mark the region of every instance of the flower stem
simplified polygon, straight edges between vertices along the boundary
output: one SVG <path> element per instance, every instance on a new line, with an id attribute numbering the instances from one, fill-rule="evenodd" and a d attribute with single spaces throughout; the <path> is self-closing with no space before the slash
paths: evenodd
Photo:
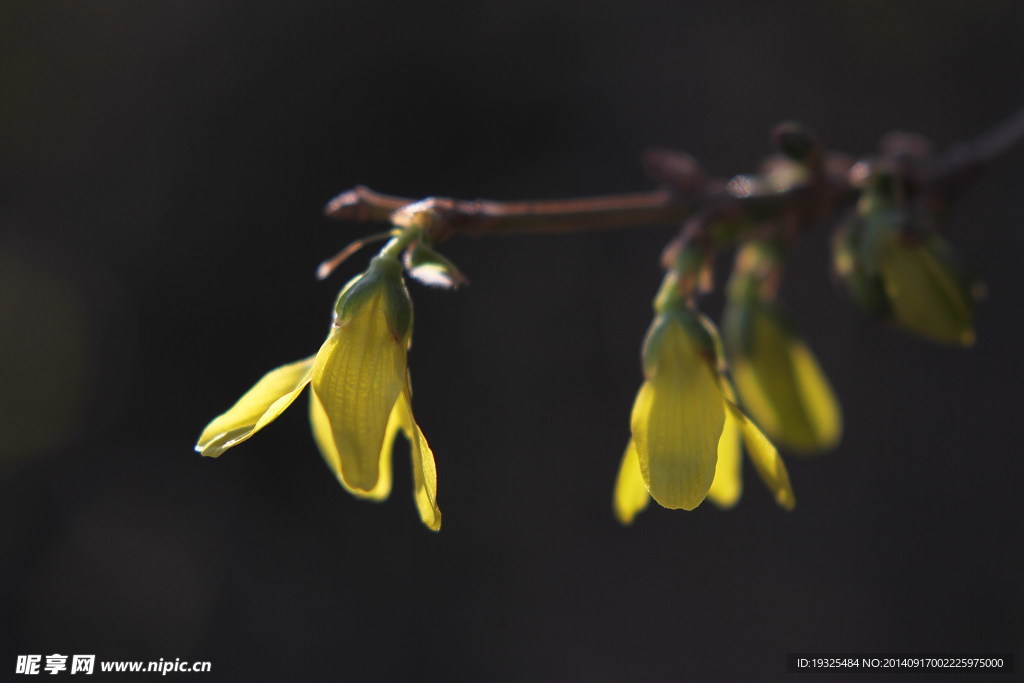
<path id="1" fill-rule="evenodd" d="M 422 222 L 418 221 L 404 227 L 382 247 L 378 254 L 382 257 L 398 258 L 404 249 L 423 236 L 425 227 Z"/>

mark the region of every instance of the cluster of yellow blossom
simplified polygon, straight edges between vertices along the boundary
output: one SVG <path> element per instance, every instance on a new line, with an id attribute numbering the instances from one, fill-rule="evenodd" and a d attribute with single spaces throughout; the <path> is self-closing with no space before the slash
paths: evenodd
<path id="1" fill-rule="evenodd" d="M 680 250 L 654 302 L 655 316 L 644 341 L 642 354 L 644 379 L 632 408 L 630 437 L 614 488 L 613 507 L 618 520 L 628 525 L 653 499 L 665 508 L 693 510 L 708 497 L 721 508 L 734 505 L 742 493 L 741 452 L 745 451 L 779 506 L 792 510 L 795 499 L 785 466 L 773 441 L 799 453 L 819 452 L 836 446 L 842 431 L 841 410 L 826 377 L 776 297 L 785 247 L 778 242 L 748 238 L 738 249 L 723 316 L 723 335 L 695 308 L 695 296 L 710 259 L 698 249 Z M 359 498 L 385 500 L 392 487 L 392 448 L 399 431 L 410 441 L 415 503 L 425 526 L 436 531 L 441 525 L 434 455 L 413 416 L 407 358 L 414 317 L 399 255 L 405 253 L 404 271 L 429 283 L 457 284 L 462 274 L 426 244 L 422 222 L 412 215 L 364 271 L 341 290 L 328 337 L 315 356 L 272 370 L 203 431 L 195 450 L 212 458 L 244 441 L 274 420 L 310 385 L 310 422 L 319 451 L 344 488 Z M 855 221 L 841 229 L 834 250 L 835 267 L 857 300 L 868 309 L 932 340 L 967 345 L 973 340 L 968 282 L 957 270 L 948 246 L 932 232 L 907 232 L 905 216 L 875 187 L 864 192 Z"/>

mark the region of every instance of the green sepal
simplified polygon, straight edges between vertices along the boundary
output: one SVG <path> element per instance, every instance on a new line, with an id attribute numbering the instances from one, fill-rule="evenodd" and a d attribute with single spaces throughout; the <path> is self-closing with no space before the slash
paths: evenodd
<path id="1" fill-rule="evenodd" d="M 411 335 L 413 316 L 412 303 L 402 275 L 403 269 L 397 258 L 389 256 L 375 256 L 366 271 L 349 282 L 340 293 L 335 306 L 336 326 L 355 314 L 363 305 L 379 294 L 383 294 L 384 302 L 384 312 L 389 329 L 395 338 L 407 342 Z"/>
<path id="2" fill-rule="evenodd" d="M 858 217 L 840 226 L 835 233 L 832 244 L 833 268 L 854 301 L 868 314 L 878 319 L 887 318 L 891 313 L 891 305 L 885 292 L 884 286 L 873 255 L 869 256 L 868 264 L 864 260 L 865 250 L 861 248 L 864 230 L 864 222 Z"/>
<path id="3" fill-rule="evenodd" d="M 723 333 L 729 343 L 729 352 L 749 352 L 753 341 L 753 313 L 761 302 L 769 302 L 775 298 L 785 258 L 784 246 L 775 241 L 751 240 L 744 243 L 737 252 L 736 262 L 726 289 L 726 305 L 723 315 Z"/>
<path id="4" fill-rule="evenodd" d="M 702 322 L 700 315 L 690 308 L 678 307 L 659 313 L 654 319 L 645 338 L 642 349 L 642 357 L 645 376 L 653 376 L 655 372 L 663 337 L 668 326 L 674 323 L 678 323 L 689 340 L 697 351 L 708 361 L 712 368 L 717 368 L 716 342 Z"/>

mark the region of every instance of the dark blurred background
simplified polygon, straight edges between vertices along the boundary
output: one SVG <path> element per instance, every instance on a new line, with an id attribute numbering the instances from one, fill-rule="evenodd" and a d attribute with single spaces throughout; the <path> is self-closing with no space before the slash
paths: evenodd
<path id="1" fill-rule="evenodd" d="M 357 183 L 408 196 L 543 198 L 647 189 L 638 156 L 652 144 L 685 149 L 721 175 L 756 169 L 777 121 L 796 118 L 816 129 L 828 148 L 867 153 L 888 129 L 914 129 L 944 146 L 982 131 L 1024 105 L 1023 7 L 1019 0 L 688 3 L 311 1 L 75 2 L 4 0 L 0 16 L 0 670 L 13 672 L 15 654 L 94 653 L 98 658 L 211 660 L 214 679 L 521 680 L 768 680 L 787 677 L 785 654 L 796 651 L 1011 651 L 1022 643 L 1020 401 L 1020 277 L 1023 162 L 1019 159 L 984 178 L 952 213 L 949 236 L 990 289 L 977 318 L 978 344 L 968 351 L 936 347 L 865 320 L 829 280 L 826 229 L 808 235 L 797 247 L 783 292 L 845 406 L 846 437 L 834 454 L 788 461 L 799 504 L 790 515 L 776 507 L 748 467 L 744 500 L 728 513 L 706 504 L 691 514 L 651 508 L 627 529 L 611 517 L 611 491 L 640 374 L 638 351 L 660 275 L 656 258 L 675 228 L 557 237 L 457 238 L 444 249 L 474 283 L 453 294 L 412 285 L 417 324 L 411 362 L 418 418 L 437 455 L 444 530 L 432 535 L 415 517 L 405 449 L 399 451 L 395 492 L 385 505 L 355 501 L 341 490 L 314 450 L 302 400 L 250 442 L 213 461 L 191 452 L 201 428 L 271 367 L 312 354 L 322 341 L 336 290 L 366 262 L 360 254 L 325 284 L 312 277 L 318 262 L 372 227 L 331 223 L 320 214 L 330 196 Z"/>

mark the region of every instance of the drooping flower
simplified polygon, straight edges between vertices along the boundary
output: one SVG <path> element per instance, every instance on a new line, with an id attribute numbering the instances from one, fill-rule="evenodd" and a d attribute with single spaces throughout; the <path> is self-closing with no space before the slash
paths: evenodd
<path id="1" fill-rule="evenodd" d="M 814 355 L 799 336 L 789 315 L 774 299 L 781 259 L 779 252 L 770 245 L 750 242 L 739 250 L 727 294 L 727 301 L 723 316 L 723 339 L 733 380 L 744 408 L 773 441 L 798 452 L 816 452 L 834 447 L 841 436 L 842 420 L 838 402 Z"/>
<path id="2" fill-rule="evenodd" d="M 741 430 L 736 417 L 727 410 L 722 434 L 719 439 L 714 477 L 707 494 L 708 498 L 719 507 L 725 509 L 733 507 L 742 495 L 742 459 Z M 648 507 L 651 497 L 641 472 L 635 444 L 631 439 L 623 456 L 614 488 L 613 507 L 616 518 L 623 524 L 631 524 L 636 515 Z"/>
<path id="3" fill-rule="evenodd" d="M 971 346 L 975 338 L 973 327 L 973 305 L 978 286 L 966 274 L 960 265 L 951 246 L 932 227 L 928 216 L 922 210 L 897 201 L 896 181 L 890 174 L 880 173 L 870 179 L 858 205 L 857 214 L 838 229 L 833 242 L 833 263 L 836 272 L 855 300 L 868 312 L 878 318 L 890 319 L 898 325 L 931 341 L 958 346 Z"/>
<path id="4" fill-rule="evenodd" d="M 666 508 L 692 510 L 708 497 L 725 508 L 735 503 L 741 494 L 740 463 L 741 439 L 757 471 L 782 507 L 791 508 L 796 504 L 785 467 L 776 449 L 737 405 L 731 388 L 722 372 L 720 345 L 713 325 L 690 308 L 672 303 L 661 306 L 645 340 L 643 354 L 645 380 L 635 400 L 631 421 L 632 437 L 623 457 L 614 493 L 614 509 L 619 520 L 626 524 L 649 503 L 648 496 Z"/>
<path id="5" fill-rule="evenodd" d="M 226 412 L 213 420 L 201 434 L 196 450 L 205 456 L 215 457 L 247 439 L 278 417 L 297 397 L 307 384 L 311 384 L 310 416 L 314 437 L 323 457 L 344 488 L 358 497 L 383 501 L 392 490 L 391 452 L 396 434 L 401 431 L 410 442 L 416 504 L 423 523 L 434 531 L 440 528 L 441 515 L 436 502 L 436 472 L 433 454 L 412 414 L 411 393 L 406 357 L 412 331 L 412 307 L 402 276 L 402 265 L 391 254 L 374 257 L 367 271 L 348 283 L 338 298 L 331 330 L 316 356 L 272 370 Z"/>

